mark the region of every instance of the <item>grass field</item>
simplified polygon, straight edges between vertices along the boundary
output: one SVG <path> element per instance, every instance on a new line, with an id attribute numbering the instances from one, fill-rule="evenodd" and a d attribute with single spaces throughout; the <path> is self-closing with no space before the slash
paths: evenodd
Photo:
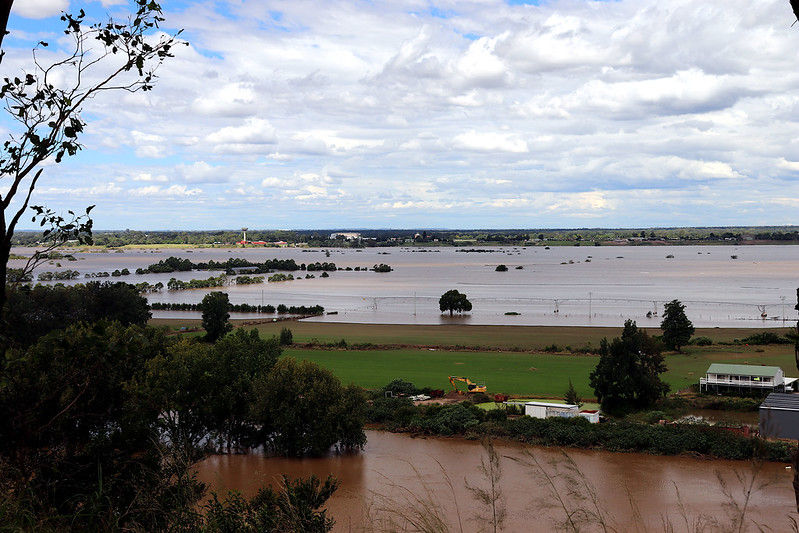
<path id="1" fill-rule="evenodd" d="M 559 397 L 564 394 L 570 378 L 579 393 L 584 398 L 592 397 L 588 376 L 598 362 L 596 356 L 545 354 L 533 354 L 506 352 L 467 352 L 414 349 L 376 350 L 326 350 L 290 348 L 285 351 L 286 355 L 315 362 L 330 369 L 346 383 L 352 383 L 369 388 L 378 388 L 399 377 L 422 387 L 449 389 L 448 375 L 466 376 L 475 381 L 485 382 L 490 393 L 501 393 Z M 697 382 L 712 362 L 779 365 L 790 375 L 795 375 L 793 348 L 785 345 L 763 347 L 764 352 L 756 352 L 754 347 L 747 346 L 694 348 L 687 354 L 666 355 L 668 370 L 664 377 L 675 391 Z"/>
<path id="2" fill-rule="evenodd" d="M 348 344 L 367 343 L 378 345 L 395 345 L 390 349 L 360 350 L 325 350 L 293 347 L 286 350 L 287 355 L 312 361 L 330 369 L 345 382 L 372 388 L 381 387 L 397 377 L 407 380 L 421 387 L 449 389 L 448 375 L 461 375 L 487 384 L 489 392 L 542 397 L 561 397 L 571 378 L 580 395 L 589 399 L 592 395 L 588 382 L 588 375 L 597 363 L 596 356 L 563 354 L 504 352 L 496 349 L 518 348 L 535 351 L 550 345 L 581 347 L 587 344 L 598 348 L 601 338 L 619 336 L 622 328 L 522 326 L 396 325 L 287 321 L 255 325 L 264 337 L 277 335 L 282 327 L 291 328 L 296 343 L 332 343 L 345 339 Z M 773 365 L 782 367 L 787 375 L 796 375 L 793 345 L 751 346 L 726 346 L 714 344 L 706 347 L 687 347 L 684 354 L 666 354 L 668 370 L 664 377 L 675 391 L 696 383 L 712 362 Z M 725 342 L 751 335 L 758 329 L 697 329 L 696 336 L 708 336 L 716 342 Z M 154 319 L 150 323 L 158 325 L 198 327 L 199 319 L 175 320 Z M 428 350 L 428 346 L 451 347 L 457 346 L 486 347 L 485 351 Z M 650 334 L 659 334 L 660 330 L 650 329 Z M 772 330 L 782 335 L 788 330 Z"/>

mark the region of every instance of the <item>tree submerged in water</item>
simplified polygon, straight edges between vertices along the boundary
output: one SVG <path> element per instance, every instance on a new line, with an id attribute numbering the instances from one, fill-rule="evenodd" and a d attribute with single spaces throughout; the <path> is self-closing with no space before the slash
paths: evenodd
<path id="1" fill-rule="evenodd" d="M 439 307 L 441 312 L 449 311 L 450 317 L 455 312 L 461 313 L 471 311 L 472 309 L 472 304 L 467 298 L 465 294 L 453 289 L 446 292 L 442 295 L 439 301 Z"/>

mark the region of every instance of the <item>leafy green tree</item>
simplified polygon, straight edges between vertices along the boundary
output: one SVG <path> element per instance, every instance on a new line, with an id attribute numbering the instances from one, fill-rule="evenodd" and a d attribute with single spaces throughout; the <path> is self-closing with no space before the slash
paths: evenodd
<path id="1" fill-rule="evenodd" d="M 439 307 L 441 312 L 449 311 L 451 317 L 455 311 L 456 312 L 461 313 L 465 311 L 467 312 L 472 310 L 472 303 L 467 299 L 465 294 L 453 289 L 446 292 L 442 295 L 439 301 Z"/>
<path id="2" fill-rule="evenodd" d="M 619 412 L 630 409 L 647 408 L 668 392 L 669 386 L 660 379 L 660 375 L 667 370 L 658 341 L 649 337 L 645 331 L 637 327 L 634 321 L 626 320 L 621 338 L 615 338 L 609 342 L 606 338 L 601 341 L 599 362 L 590 375 L 590 383 L 605 412 Z"/>
<path id="3" fill-rule="evenodd" d="M 279 336 L 279 341 L 280 345 L 287 346 L 293 344 L 293 335 L 291 329 L 285 327 L 281 329 Z"/>
<path id="4" fill-rule="evenodd" d="M 225 335 L 232 330 L 232 326 L 229 322 L 230 315 L 229 314 L 230 304 L 228 295 L 222 292 L 214 291 L 206 295 L 200 303 L 200 309 L 202 312 L 202 326 L 206 332 L 205 339 L 210 342 L 214 342 Z"/>
<path id="5" fill-rule="evenodd" d="M 146 299 L 140 295 L 134 286 L 125 283 L 90 282 L 71 286 L 58 285 L 12 286 L 7 288 L 6 314 L 6 323 L 8 327 L 8 339 L 12 345 L 23 347 L 31 345 L 42 336 L 53 330 L 62 329 L 78 322 L 92 323 L 101 320 L 118 321 L 124 325 L 138 324 L 144 326 L 151 316 Z"/>
<path id="6" fill-rule="evenodd" d="M 159 414 L 158 424 L 163 436 L 187 461 L 196 461 L 210 450 L 207 438 L 214 427 L 213 404 L 214 396 L 221 385 L 220 380 L 214 371 L 214 358 L 208 345 L 191 339 L 183 338 L 144 363 L 146 372 L 142 380 L 136 384 L 135 391 L 139 394 L 140 402 Z"/>
<path id="7" fill-rule="evenodd" d="M 34 253 L 24 270 L 29 272 L 42 261 L 48 252 L 69 239 L 91 243 L 92 222 L 89 216 L 91 206 L 81 216 L 70 212 L 70 218 L 64 218 L 45 206 L 30 206 L 33 193 L 46 168 L 45 162 L 61 163 L 64 156 L 72 156 L 82 149 L 79 139 L 86 125 L 81 116 L 84 103 L 107 91 L 150 91 L 155 81 L 154 70 L 169 56 L 177 38 L 160 30 L 159 25 L 163 20 L 160 6 L 152 0 L 134 0 L 135 14 L 123 20 L 91 24 L 82 9 L 77 16 L 65 13 L 61 17 L 65 24 L 66 54 L 48 64 L 41 50 L 47 43 L 36 44 L 32 66 L 28 69 L 15 68 L 17 75 L 3 79 L 0 89 L 4 109 L 10 114 L 11 131 L 0 149 L 0 177 L 4 191 L 0 198 L 0 309 L 4 308 L 7 267 L 11 244 L 17 224 L 30 207 L 36 220 L 44 227 L 44 248 Z M 6 2 L 0 10 L 0 27 L 7 21 L 6 13 L 12 2 Z"/>
<path id="8" fill-rule="evenodd" d="M 564 397 L 564 401 L 568 404 L 573 405 L 577 405 L 578 407 L 582 407 L 582 403 L 579 395 L 574 387 L 571 379 L 569 379 L 569 386 L 566 392 Z"/>
<path id="9" fill-rule="evenodd" d="M 279 360 L 268 376 L 255 382 L 255 402 L 252 409 L 253 423 L 261 428 L 258 441 L 276 453 L 289 456 L 322 455 L 335 445 L 344 448 L 359 449 L 365 442 L 363 428 L 365 408 L 365 398 L 357 396 L 354 389 L 342 387 L 341 382 L 328 370 L 308 361 L 297 362 L 289 357 Z"/>
<path id="10" fill-rule="evenodd" d="M 332 530 L 335 523 L 333 519 L 327 516 L 326 510 L 322 508 L 338 487 L 338 482 L 331 474 L 323 483 L 314 475 L 306 479 L 298 479 L 291 481 L 285 474 L 277 491 L 271 487 L 261 488 L 256 496 L 247 501 L 239 492 L 230 492 L 221 502 L 216 493 L 204 507 L 204 511 L 199 531 L 211 533 L 234 532 L 248 533 L 277 532 L 327 533 Z"/>
<path id="11" fill-rule="evenodd" d="M 273 339 L 262 339 L 255 329 L 248 331 L 239 328 L 233 333 L 218 340 L 212 349 L 212 359 L 210 369 L 219 385 L 211 396 L 211 404 L 214 421 L 213 426 L 214 432 L 230 452 L 232 446 L 242 447 L 250 440 L 255 431 L 250 423 L 249 412 L 256 399 L 254 388 L 255 381 L 266 376 L 276 363 L 281 353 L 278 343 Z"/>
<path id="12" fill-rule="evenodd" d="M 36 519 L 34 530 L 163 530 L 176 520 L 175 515 L 190 512 L 200 488 L 189 474 L 187 464 L 176 460 L 158 439 L 158 411 L 140 402 L 131 385 L 142 371 L 144 362 L 164 352 L 167 340 L 163 331 L 139 326 L 124 326 L 118 323 L 101 322 L 93 325 L 80 324 L 48 334 L 25 351 L 9 350 L 0 371 L 0 493 L 4 502 L 13 497 L 23 511 Z"/>
<path id="13" fill-rule="evenodd" d="M 675 299 L 665 305 L 661 328 L 663 332 L 662 339 L 667 348 L 672 349 L 677 351 L 681 351 L 681 347 L 687 344 L 694 333 L 695 329 L 692 323 L 685 314 L 685 306 L 679 301 Z"/>

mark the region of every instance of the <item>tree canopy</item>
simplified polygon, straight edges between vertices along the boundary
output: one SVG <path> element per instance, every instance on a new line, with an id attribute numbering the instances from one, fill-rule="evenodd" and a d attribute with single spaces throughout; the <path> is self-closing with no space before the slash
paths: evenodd
<path id="1" fill-rule="evenodd" d="M 449 311 L 451 317 L 454 312 L 462 313 L 463 312 L 472 310 L 472 304 L 467 298 L 465 294 L 453 289 L 446 292 L 440 297 L 439 306 L 441 312 Z"/>
<path id="2" fill-rule="evenodd" d="M 695 329 L 692 323 L 687 317 L 685 313 L 685 307 L 680 301 L 675 299 L 665 304 L 663 319 L 661 323 L 661 328 L 663 332 L 662 339 L 667 348 L 672 349 L 677 351 L 681 351 L 681 347 L 687 344 L 694 333 Z"/>
<path id="3" fill-rule="evenodd" d="M 229 315 L 230 304 L 228 294 L 221 292 L 215 291 L 207 294 L 201 302 L 200 309 L 202 312 L 202 326 L 206 332 L 206 340 L 210 342 L 214 342 L 225 335 L 232 330 L 232 326 L 229 322 L 230 314 Z"/>
<path id="4" fill-rule="evenodd" d="M 630 409 L 638 409 L 648 407 L 668 392 L 669 386 L 660 379 L 660 375 L 667 370 L 661 351 L 659 342 L 637 327 L 634 321 L 626 320 L 621 338 L 615 338 L 611 341 L 603 339 L 600 346 L 600 359 L 590 376 L 590 384 L 603 409 L 608 412 L 618 412 Z"/>

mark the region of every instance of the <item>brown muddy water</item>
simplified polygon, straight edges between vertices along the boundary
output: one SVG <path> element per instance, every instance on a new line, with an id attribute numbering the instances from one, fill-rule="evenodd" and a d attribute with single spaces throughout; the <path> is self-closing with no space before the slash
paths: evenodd
<path id="1" fill-rule="evenodd" d="M 526 447 L 518 443 L 496 443 L 501 460 L 502 476 L 500 482 L 508 510 L 505 531 L 554 531 L 562 529 L 563 512 L 559 508 L 547 481 L 537 469 L 522 463 L 530 461 L 529 452 L 549 473 L 555 486 L 570 508 L 592 510 L 590 490 L 597 495 L 599 508 L 607 515 L 607 522 L 618 531 L 664 531 L 664 520 L 672 523 L 675 531 L 693 530 L 698 519 L 717 521 L 708 531 L 727 531 L 731 529 L 732 500 L 741 504 L 746 500 L 745 489 L 754 472 L 751 463 L 745 462 L 657 456 L 568 449 L 567 453 L 587 483 L 580 482 L 579 493 L 589 498 L 583 500 L 568 493 L 569 461 L 559 449 Z M 272 483 L 283 473 L 293 477 L 315 474 L 322 479 L 331 473 L 341 481 L 340 488 L 328 503 L 329 514 L 336 519 L 335 531 L 379 531 L 389 529 L 377 520 L 387 518 L 386 509 L 403 512 L 420 505 L 409 502 L 433 500 L 441 509 L 452 531 L 476 531 L 479 525 L 473 517 L 482 510 L 464 484 L 486 486 L 486 479 L 480 472 L 481 459 L 485 454 L 480 443 L 460 439 L 418 438 L 378 431 L 367 431 L 368 443 L 362 454 L 309 459 L 268 458 L 257 454 L 210 457 L 198 466 L 199 476 L 213 490 L 236 489 L 247 495 L 253 495 L 260 486 Z M 795 507 L 791 485 L 792 473 L 779 463 L 764 463 L 757 472 L 746 516 L 746 531 L 756 531 L 760 528 L 776 531 L 791 531 L 789 515 Z M 597 524 L 580 530 L 597 531 Z M 719 479 L 719 475 L 726 483 L 728 495 Z M 686 527 L 685 515 L 691 527 Z"/>

